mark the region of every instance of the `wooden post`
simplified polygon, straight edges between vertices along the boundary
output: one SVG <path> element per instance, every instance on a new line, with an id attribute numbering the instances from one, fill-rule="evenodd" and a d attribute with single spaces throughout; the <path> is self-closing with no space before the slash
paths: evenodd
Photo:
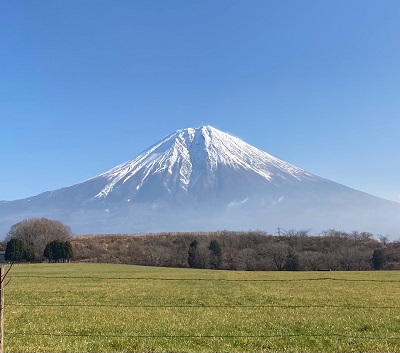
<path id="1" fill-rule="evenodd" d="M 3 353 L 4 343 L 4 281 L 5 277 L 4 270 L 3 266 L 0 266 L 0 353 Z"/>

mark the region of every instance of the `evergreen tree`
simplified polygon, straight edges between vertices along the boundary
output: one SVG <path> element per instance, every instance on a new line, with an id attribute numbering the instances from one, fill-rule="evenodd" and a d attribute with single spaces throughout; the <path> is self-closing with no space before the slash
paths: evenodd
<path id="1" fill-rule="evenodd" d="M 47 244 L 42 255 L 46 258 L 51 262 L 58 262 L 63 261 L 61 262 L 69 261 L 73 254 L 72 253 L 72 247 L 69 241 L 54 240 Z"/>
<path id="2" fill-rule="evenodd" d="M 23 241 L 20 239 L 15 239 L 15 238 L 8 241 L 6 246 L 5 255 L 5 260 L 8 261 L 20 261 L 24 259 L 25 259 L 25 254 L 26 252 Z"/>
<path id="3" fill-rule="evenodd" d="M 53 250 L 52 242 L 51 242 L 47 244 L 44 250 L 43 255 L 46 258 L 51 262 L 54 259 Z"/>
<path id="4" fill-rule="evenodd" d="M 222 252 L 220 246 L 216 240 L 212 240 L 209 245 L 210 255 L 210 261 L 209 263 L 211 268 L 214 269 L 219 269 L 222 263 Z"/>
<path id="5" fill-rule="evenodd" d="M 64 242 L 64 258 L 69 262 L 70 260 L 73 256 L 73 252 L 71 243 L 68 240 Z"/>
<path id="6" fill-rule="evenodd" d="M 199 268 L 199 259 L 198 248 L 198 244 L 197 240 L 193 240 L 189 246 L 188 257 L 188 263 L 190 268 Z"/>
<path id="7" fill-rule="evenodd" d="M 28 261 L 26 262 L 31 262 L 35 261 L 35 257 L 34 252 L 32 248 L 25 248 L 24 251 L 23 260 Z"/>
<path id="8" fill-rule="evenodd" d="M 379 248 L 374 250 L 371 261 L 372 262 L 372 266 L 374 270 L 380 270 L 385 268 L 387 261 L 386 255 L 384 249 L 381 249 Z"/>

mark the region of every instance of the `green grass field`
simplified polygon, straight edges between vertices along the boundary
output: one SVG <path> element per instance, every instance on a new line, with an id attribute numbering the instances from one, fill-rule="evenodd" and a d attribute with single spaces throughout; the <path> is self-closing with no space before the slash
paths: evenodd
<path id="1" fill-rule="evenodd" d="M 11 281 L 5 289 L 5 352 L 400 352 L 400 272 L 388 272 L 238 272 L 144 267 L 123 265 L 81 264 L 38 264 L 13 266 L 9 274 Z"/>

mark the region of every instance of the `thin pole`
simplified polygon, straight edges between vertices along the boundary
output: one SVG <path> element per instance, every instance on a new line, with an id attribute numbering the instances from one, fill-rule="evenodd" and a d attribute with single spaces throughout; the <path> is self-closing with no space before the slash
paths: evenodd
<path id="1" fill-rule="evenodd" d="M 1 265 L 0 268 L 0 353 L 3 353 L 4 341 L 4 281 L 5 277 L 4 273 L 4 269 Z"/>

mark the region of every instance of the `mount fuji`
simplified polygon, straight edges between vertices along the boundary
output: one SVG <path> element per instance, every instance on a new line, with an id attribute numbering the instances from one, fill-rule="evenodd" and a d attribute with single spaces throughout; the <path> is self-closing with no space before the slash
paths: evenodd
<path id="1" fill-rule="evenodd" d="M 59 220 L 70 226 L 75 233 L 130 233 L 171 231 L 242 230 L 258 229 L 273 232 L 278 227 L 289 229 L 311 229 L 315 232 L 331 228 L 348 231 L 357 230 L 392 236 L 400 236 L 400 204 L 370 195 L 314 175 L 258 149 L 235 137 L 209 126 L 179 130 L 166 137 L 133 159 L 117 166 L 102 174 L 78 184 L 53 191 L 46 192 L 26 199 L 0 202 L 0 230 L 4 235 L 11 225 L 25 218 L 44 217 Z"/>

